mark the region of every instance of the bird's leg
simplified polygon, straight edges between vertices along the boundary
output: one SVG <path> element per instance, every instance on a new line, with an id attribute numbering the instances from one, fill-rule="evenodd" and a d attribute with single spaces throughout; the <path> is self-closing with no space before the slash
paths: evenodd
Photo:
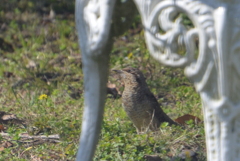
<path id="1" fill-rule="evenodd" d="M 156 129 L 158 128 L 154 126 L 156 125 L 153 124 L 154 114 L 155 116 L 155 110 L 153 110 L 151 117 L 151 119 L 145 131 L 147 133 L 149 130 L 150 129 L 154 131 L 158 130 Z M 149 112 L 149 114 L 150 114 L 150 113 Z"/>

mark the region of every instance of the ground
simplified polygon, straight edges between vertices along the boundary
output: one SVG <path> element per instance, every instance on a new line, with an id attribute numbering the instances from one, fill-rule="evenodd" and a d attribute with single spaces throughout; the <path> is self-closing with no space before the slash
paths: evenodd
<path id="1" fill-rule="evenodd" d="M 16 0 L 6 1 L 0 7 L 0 58 L 0 110 L 4 116 L 9 116 L 10 120 L 4 120 L 1 114 L 0 130 L 9 136 L 0 136 L 0 160 L 50 160 L 75 160 L 81 129 L 81 119 L 83 108 L 83 79 L 81 57 L 75 29 L 73 2 L 62 1 L 58 2 L 54 1 L 38 3 L 36 1 Z M 122 108 L 121 97 L 115 98 L 109 94 L 105 106 L 105 111 L 100 140 L 95 156 L 95 160 L 143 160 L 144 155 L 158 155 L 165 160 L 180 153 L 183 147 L 189 147 L 197 152 L 200 160 L 205 160 L 205 147 L 203 123 L 195 124 L 191 121 L 187 122 L 184 128 L 176 127 L 170 127 L 163 123 L 158 133 L 149 132 L 138 136 L 133 125 Z M 162 105 L 165 112 L 173 119 L 186 114 L 197 116 L 203 121 L 200 99 L 193 86 L 183 73 L 183 69 L 165 67 L 150 57 L 144 41 L 144 32 L 137 20 L 129 30 L 122 35 L 114 39 L 114 46 L 111 54 L 110 69 L 120 69 L 127 66 L 138 67 L 144 74 L 151 90 Z M 123 88 L 121 82 L 110 73 L 109 79 L 111 86 L 116 86 L 120 95 Z M 46 136 L 59 135 L 60 138 L 40 140 L 39 138 L 31 139 L 23 138 L 21 134 L 29 136 Z M 68 6 L 63 13 L 61 3 Z"/>

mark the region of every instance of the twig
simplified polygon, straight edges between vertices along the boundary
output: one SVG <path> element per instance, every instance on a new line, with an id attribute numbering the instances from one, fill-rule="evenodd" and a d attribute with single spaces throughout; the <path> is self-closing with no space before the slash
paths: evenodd
<path id="1" fill-rule="evenodd" d="M 146 130 L 145 131 L 146 134 L 149 130 L 154 118 L 155 112 L 155 110 L 153 110 L 153 112 L 151 120 Z"/>
<path id="2" fill-rule="evenodd" d="M 60 136 L 58 134 L 52 135 L 50 135 L 46 136 L 46 135 L 32 136 L 21 134 L 18 136 L 22 138 L 35 139 L 60 139 Z"/>
<path id="3" fill-rule="evenodd" d="M 46 136 L 48 135 L 31 136 L 26 133 L 21 133 L 23 134 L 19 134 L 20 139 L 21 138 L 36 139 L 60 139 L 60 138 L 59 134 L 51 135 Z M 7 133 L 0 133 L 1 136 L 4 137 L 8 137 L 11 136 Z"/>

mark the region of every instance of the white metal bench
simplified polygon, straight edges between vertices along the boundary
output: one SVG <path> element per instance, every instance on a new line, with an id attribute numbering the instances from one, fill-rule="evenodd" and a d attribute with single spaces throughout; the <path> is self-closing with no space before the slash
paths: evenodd
<path id="1" fill-rule="evenodd" d="M 166 65 L 177 67 L 185 67 L 185 72 L 186 76 L 192 79 L 196 88 L 200 95 L 202 100 L 206 136 L 207 154 L 208 161 L 240 161 L 240 57 L 240 0 L 134 0 L 140 14 L 145 31 L 146 42 L 152 56 L 160 62 Z M 92 160 L 98 139 L 103 112 L 105 97 L 105 89 L 108 73 L 108 60 L 111 47 L 110 34 L 110 26 L 115 0 L 76 0 L 76 21 L 84 67 L 85 97 L 85 105 L 79 151 L 78 150 L 77 160 L 86 161 Z M 186 28 L 180 18 L 175 19 L 178 13 L 185 13 L 192 22 L 194 27 L 190 29 Z M 178 54 L 178 45 L 184 46 L 186 50 L 186 55 L 182 55 Z M 195 40 L 199 40 L 199 51 L 197 59 L 195 53 L 196 49 Z M 160 29 L 165 34 L 161 34 Z"/>

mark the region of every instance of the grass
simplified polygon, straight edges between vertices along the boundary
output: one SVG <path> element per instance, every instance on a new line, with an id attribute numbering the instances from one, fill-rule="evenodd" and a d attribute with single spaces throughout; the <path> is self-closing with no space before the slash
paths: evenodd
<path id="1" fill-rule="evenodd" d="M 37 159 L 44 160 L 73 160 L 75 159 L 79 141 L 79 135 L 81 131 L 81 119 L 83 108 L 83 78 L 80 52 L 78 48 L 77 39 L 75 30 L 74 15 L 71 13 L 58 13 L 54 21 L 48 23 L 43 21 L 44 14 L 33 10 L 34 1 L 27 2 L 23 0 L 18 2 L 13 0 L 10 4 L 16 7 L 11 8 L 8 3 L 5 10 L 1 5 L 0 16 L 0 36 L 4 41 L 0 47 L 0 98 L 1 110 L 9 113 L 16 114 L 18 118 L 24 121 L 26 126 L 19 125 L 14 123 L 4 124 L 5 130 L 3 130 L 11 136 L 10 140 L 0 136 L 0 147 L 6 142 L 10 142 L 14 145 L 7 147 L 0 151 L 0 160 L 20 160 L 25 161 Z M 165 124 L 161 125 L 159 133 L 154 133 L 150 132 L 139 136 L 128 118 L 121 105 L 121 99 L 115 99 L 108 97 L 106 101 L 103 125 L 99 143 L 94 160 L 143 160 L 144 154 L 156 154 L 169 161 L 169 156 L 175 156 L 180 153 L 182 146 L 189 146 L 196 149 L 199 155 L 200 160 L 205 160 L 205 152 L 204 131 L 203 124 L 194 125 L 193 123 L 189 122 L 184 129 L 177 127 L 170 127 Z M 112 51 L 110 65 L 111 69 L 119 69 L 129 65 L 140 68 L 146 77 L 148 85 L 158 100 L 163 106 L 164 111 L 173 119 L 186 114 L 191 114 L 202 118 L 200 98 L 187 78 L 183 75 L 183 69 L 173 68 L 169 68 L 161 65 L 150 57 L 145 45 L 144 40 L 143 31 L 131 36 L 128 31 L 122 36 L 115 39 L 114 47 Z M 23 143 L 18 134 L 26 132 L 33 135 L 42 135 L 60 134 L 60 143 L 54 143 L 47 141 L 37 145 Z M 123 88 L 120 82 L 111 76 L 109 78 L 110 82 L 117 85 L 120 92 Z M 30 10 L 26 10 L 26 6 L 30 6 Z M 43 93 L 47 96 L 43 98 Z M 43 99 L 39 99 L 42 95 Z"/>

